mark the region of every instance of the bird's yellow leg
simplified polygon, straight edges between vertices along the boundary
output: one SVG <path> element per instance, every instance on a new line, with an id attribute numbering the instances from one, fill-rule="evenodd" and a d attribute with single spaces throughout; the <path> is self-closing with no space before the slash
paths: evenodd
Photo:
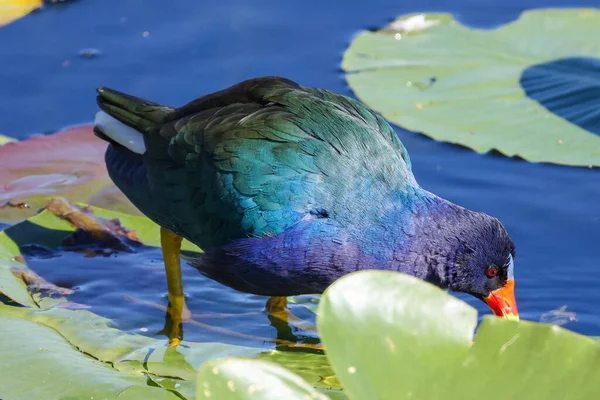
<path id="1" fill-rule="evenodd" d="M 268 314 L 294 327 L 308 331 L 316 331 L 316 327 L 311 323 L 300 318 L 294 315 L 291 311 L 287 309 L 288 302 L 286 296 L 271 296 L 266 303 L 265 309 Z"/>
<path id="2" fill-rule="evenodd" d="M 286 308 L 288 303 L 287 301 L 287 297 L 283 296 L 272 296 L 267 300 L 265 308 L 267 313 L 277 318 L 286 323 L 288 323 L 288 313 Z"/>
<path id="3" fill-rule="evenodd" d="M 185 303 L 180 262 L 180 253 L 182 237 L 175 234 L 165 228 L 161 227 L 161 244 L 165 266 L 168 289 L 168 293 L 169 305 L 167 311 L 172 321 L 172 328 L 168 331 L 169 343 L 169 347 L 174 347 L 178 346 L 182 337 L 182 322 L 190 319 L 191 314 Z"/>

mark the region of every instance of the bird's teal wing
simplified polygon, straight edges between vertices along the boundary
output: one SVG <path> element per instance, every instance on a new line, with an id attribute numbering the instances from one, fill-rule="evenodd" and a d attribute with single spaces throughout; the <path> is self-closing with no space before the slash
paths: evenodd
<path id="1" fill-rule="evenodd" d="M 394 202 L 401 201 L 417 185 L 412 174 L 408 154 L 390 125 L 376 113 L 357 101 L 325 90 L 306 88 L 286 79 L 270 77 L 250 80 L 198 99 L 169 113 L 155 129 L 148 129 L 145 137 L 146 151 L 143 157 L 152 197 L 163 205 L 154 220 L 204 247 L 222 244 L 239 237 L 277 235 L 303 218 L 333 218 L 341 224 L 360 224 L 382 217 Z"/>

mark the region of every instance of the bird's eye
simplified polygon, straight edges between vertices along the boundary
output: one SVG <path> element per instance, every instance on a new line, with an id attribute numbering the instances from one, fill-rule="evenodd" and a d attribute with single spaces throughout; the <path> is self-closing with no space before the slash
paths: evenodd
<path id="1" fill-rule="evenodd" d="M 492 278 L 497 276 L 499 271 L 498 272 L 498 268 L 494 266 L 490 266 L 487 270 L 486 273 L 487 277 Z"/>

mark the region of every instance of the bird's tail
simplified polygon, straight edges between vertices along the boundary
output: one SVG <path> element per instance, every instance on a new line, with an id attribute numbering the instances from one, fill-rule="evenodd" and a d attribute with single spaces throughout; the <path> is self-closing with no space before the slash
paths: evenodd
<path id="1" fill-rule="evenodd" d="M 136 153 L 143 154 L 145 150 L 143 135 L 148 133 L 165 122 L 168 116 L 174 109 L 154 103 L 129 95 L 107 88 L 102 87 L 98 89 L 97 103 L 101 110 L 96 114 L 94 128 L 96 135 L 110 142 L 117 143 Z"/>

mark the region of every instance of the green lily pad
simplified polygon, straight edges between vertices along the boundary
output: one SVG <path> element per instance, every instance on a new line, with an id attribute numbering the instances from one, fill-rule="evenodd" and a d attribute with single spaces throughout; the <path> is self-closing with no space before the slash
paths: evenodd
<path id="1" fill-rule="evenodd" d="M 23 267 L 23 263 L 16 259 L 20 254 L 18 246 L 4 232 L 0 232 L 0 293 L 6 296 L 19 304 L 30 307 L 37 307 L 29 293 L 26 285 L 24 281 L 15 275 L 13 269 Z"/>
<path id="2" fill-rule="evenodd" d="M 111 321 L 86 310 L 72 310 L 58 307 L 44 310 L 10 306 L 0 304 L 0 319 L 13 318 L 35 323 L 61 335 L 72 347 L 110 366 L 116 371 L 136 375 L 149 375 L 159 386 L 176 391 L 187 398 L 194 398 L 197 369 L 206 362 L 215 359 L 234 357 L 247 357 L 268 360 L 283 366 L 297 373 L 315 387 L 325 388 L 330 387 L 322 382 L 322 373 L 333 375 L 325 356 L 316 354 L 288 353 L 217 343 L 196 343 L 184 341 L 178 348 L 167 348 L 165 340 L 158 340 L 144 336 L 126 333 L 117 329 Z M 5 359 L 5 353 L 0 348 L 0 358 Z M 5 379 L 0 374 L 0 388 Z M 21 368 L 20 364 L 12 368 Z"/>
<path id="3" fill-rule="evenodd" d="M 43 310 L 23 307 L 17 307 L 0 304 L 0 316 L 1 320 L 17 319 L 44 327 L 50 332 L 58 333 L 70 346 L 119 372 L 130 375 L 147 375 L 155 384 L 168 390 L 175 391 L 186 398 L 194 398 L 197 369 L 209 360 L 234 357 L 252 358 L 269 361 L 285 367 L 297 374 L 312 386 L 323 389 L 337 386 L 323 382 L 322 376 L 333 375 L 325 356 L 316 354 L 298 353 L 290 353 L 217 343 L 196 343 L 184 341 L 182 346 L 175 348 L 167 348 L 165 340 L 158 340 L 144 336 L 126 333 L 117 329 L 111 321 L 86 310 L 74 310 L 58 307 Z M 16 361 L 12 368 L 22 374 L 26 374 L 25 366 Z M 3 347 L 0 351 L 0 359 L 11 360 L 6 354 Z M 4 384 L 4 376 L 0 374 L 0 389 Z M 7 368 L 11 365 L 11 361 L 5 361 Z M 31 399 L 44 398 L 32 396 Z"/>
<path id="4" fill-rule="evenodd" d="M 593 9 L 543 9 L 523 12 L 517 20 L 492 30 L 471 29 L 460 24 L 449 14 L 415 14 L 403 16 L 379 31 L 364 31 L 356 36 L 344 55 L 342 65 L 347 81 L 358 97 L 392 122 L 407 129 L 421 133 L 437 140 L 463 145 L 481 153 L 496 150 L 507 156 L 517 156 L 529 161 L 579 166 L 600 166 L 600 119 L 596 112 L 600 104 L 600 42 L 589 39 L 600 36 L 600 11 Z"/>
<path id="5" fill-rule="evenodd" d="M 0 397 L 7 399 L 109 399 L 113 398 L 126 399 L 179 399 L 175 393 L 147 385 L 147 379 L 141 374 L 130 374 L 122 373 L 99 361 L 77 350 L 58 333 L 52 329 L 17 317 L 2 315 L 2 324 L 0 324 L 0 335 L 2 335 L 2 349 L 0 353 L 3 361 L 0 365 Z"/>
<path id="6" fill-rule="evenodd" d="M 341 278 L 324 293 L 318 312 L 318 327 L 329 358 L 350 399 L 380 399 L 384 400 L 453 398 L 476 399 L 483 395 L 487 399 L 530 398 L 535 399 L 595 399 L 600 390 L 600 343 L 557 326 L 524 321 L 518 322 L 492 317 L 485 317 L 471 346 L 476 319 L 475 309 L 434 286 L 407 275 L 380 271 L 363 271 Z"/>
<path id="7" fill-rule="evenodd" d="M 304 400 L 308 399 L 321 400 L 329 400 L 329 398 L 316 390 L 299 376 L 273 363 L 263 361 L 236 359 L 223 359 L 205 363 L 199 370 L 197 390 L 197 400 L 225 399 L 232 400 Z"/>

